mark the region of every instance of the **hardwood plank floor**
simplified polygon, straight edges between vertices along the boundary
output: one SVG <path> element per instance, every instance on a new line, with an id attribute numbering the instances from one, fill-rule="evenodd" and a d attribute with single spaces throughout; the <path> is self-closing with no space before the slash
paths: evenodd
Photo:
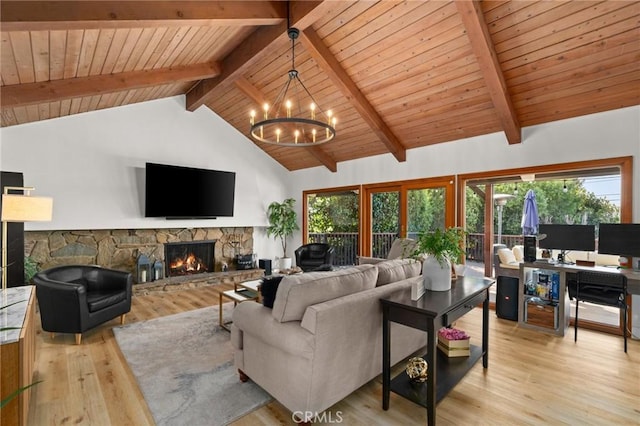
<path id="1" fill-rule="evenodd" d="M 627 355 L 623 350 L 622 337 L 579 329 L 578 343 L 574 343 L 572 330 L 563 338 L 518 328 L 515 322 L 498 319 L 492 311 L 490 315 L 490 353 L 489 368 L 485 371 L 478 363 L 437 407 L 437 422 L 442 425 L 477 424 L 523 424 L 536 425 L 559 424 L 640 424 L 640 341 L 630 339 Z M 72 335 L 58 335 L 52 340 L 47 332 L 42 332 L 38 319 L 36 342 L 36 380 L 44 381 L 33 388 L 28 425 L 32 426 L 51 425 L 154 425 L 153 420 L 135 380 L 121 354 L 110 329 L 120 323 L 117 319 L 84 334 L 82 345 L 76 346 Z M 325 423 L 340 421 L 347 425 L 401 425 L 426 423 L 426 410 L 392 393 L 389 411 L 381 410 L 381 384 L 379 378 L 370 382 L 325 412 Z M 160 292 L 134 298 L 127 323 L 141 321 L 217 304 L 219 291 L 230 289 L 230 284 L 173 292 Z M 241 426 L 292 424 L 291 413 L 279 403 L 273 402 L 249 414 L 234 424 Z M 481 333 L 481 309 L 476 309 L 457 322 L 456 326 L 465 330 L 472 336 L 472 343 L 478 344 Z"/>

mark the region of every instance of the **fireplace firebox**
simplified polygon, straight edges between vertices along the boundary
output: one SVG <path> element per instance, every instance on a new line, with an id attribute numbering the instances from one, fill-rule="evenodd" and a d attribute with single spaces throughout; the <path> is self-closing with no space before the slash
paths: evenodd
<path id="1" fill-rule="evenodd" d="M 165 252 L 166 274 L 167 277 L 190 275 L 210 272 L 214 272 L 214 251 L 216 240 L 205 240 L 201 241 L 179 242 L 164 243 Z"/>

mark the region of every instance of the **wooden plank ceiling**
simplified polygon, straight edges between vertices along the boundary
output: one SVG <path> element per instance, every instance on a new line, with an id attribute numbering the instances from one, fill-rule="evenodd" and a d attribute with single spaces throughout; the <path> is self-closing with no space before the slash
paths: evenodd
<path id="1" fill-rule="evenodd" d="M 504 132 L 505 144 L 522 142 L 522 127 L 640 104 L 640 2 L 634 1 L 497 1 L 301 1 L 289 3 L 292 24 L 302 31 L 296 46 L 295 64 L 302 80 L 324 110 L 332 109 L 338 118 L 336 140 L 313 148 L 286 147 L 257 143 L 259 147 L 290 171 L 323 165 L 334 172 L 340 162 L 387 153 L 404 162 L 408 149 L 496 132 Z M 290 42 L 287 37 L 287 3 L 276 1 L 1 1 L 1 126 L 10 126 L 184 94 L 188 111 L 206 106 L 248 137 L 250 112 L 263 100 L 276 99 L 291 66 Z"/>

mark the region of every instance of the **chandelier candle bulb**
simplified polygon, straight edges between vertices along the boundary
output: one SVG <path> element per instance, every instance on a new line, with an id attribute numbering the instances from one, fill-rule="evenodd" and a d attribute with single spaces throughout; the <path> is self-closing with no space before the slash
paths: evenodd
<path id="1" fill-rule="evenodd" d="M 316 129 L 313 129 L 312 132 L 312 140 L 315 144 L 316 140 Z"/>
<path id="2" fill-rule="evenodd" d="M 280 140 L 280 135 L 281 131 L 278 127 L 276 130 L 276 141 L 279 142 Z"/>
<path id="3" fill-rule="evenodd" d="M 264 119 L 267 120 L 268 118 L 269 105 L 266 102 L 263 106 L 264 112 Z"/>
<path id="4" fill-rule="evenodd" d="M 256 111 L 255 110 L 251 110 L 250 113 L 250 124 L 253 126 L 255 122 Z"/>
<path id="5" fill-rule="evenodd" d="M 310 104 L 311 115 L 311 119 L 314 120 L 315 120 L 315 111 L 316 105 L 313 103 Z M 314 131 L 315 133 L 315 130 Z"/>
<path id="6" fill-rule="evenodd" d="M 291 101 L 287 100 L 286 102 L 287 118 L 290 118 L 291 116 L 291 109 L 292 105 Z"/>
<path id="7" fill-rule="evenodd" d="M 298 143 L 298 139 L 299 135 L 300 134 L 298 130 L 295 130 L 294 134 L 295 138 L 295 139 L 294 143 Z"/>
<path id="8" fill-rule="evenodd" d="M 327 123 L 329 126 L 331 123 L 332 112 L 333 111 L 329 110 L 327 112 L 327 118 L 328 116 Z"/>

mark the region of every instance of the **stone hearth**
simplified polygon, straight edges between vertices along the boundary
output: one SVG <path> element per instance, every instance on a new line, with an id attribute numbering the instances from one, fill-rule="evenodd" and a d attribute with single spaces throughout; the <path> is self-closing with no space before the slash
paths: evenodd
<path id="1" fill-rule="evenodd" d="M 185 228 L 108 230 L 30 231 L 25 232 L 25 255 L 30 257 L 37 263 L 38 271 L 61 265 L 76 264 L 96 264 L 101 266 L 130 272 L 136 277 L 136 260 L 141 253 L 153 260 L 159 260 L 165 263 L 164 244 L 170 242 L 184 242 L 216 240 L 214 255 L 215 270 L 213 274 L 208 273 L 203 279 L 211 278 L 218 271 L 222 271 L 223 262 L 231 266 L 236 254 L 251 254 L 253 250 L 253 227 L 231 228 Z M 167 284 L 175 278 L 160 280 Z M 175 277 L 180 282 L 185 277 Z"/>

